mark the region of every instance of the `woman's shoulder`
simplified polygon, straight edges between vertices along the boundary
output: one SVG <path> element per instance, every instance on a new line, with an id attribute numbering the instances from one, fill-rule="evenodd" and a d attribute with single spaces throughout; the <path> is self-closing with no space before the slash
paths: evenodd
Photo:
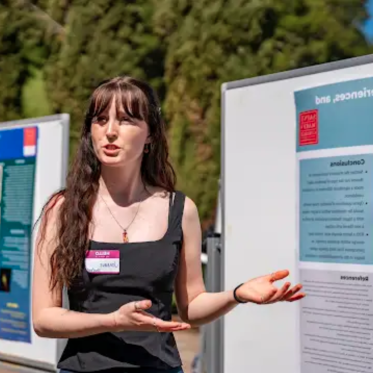
<path id="1" fill-rule="evenodd" d="M 45 204 L 43 208 L 41 216 L 44 223 L 45 225 L 48 221 L 48 225 L 52 223 L 52 224 L 56 223 L 57 218 L 59 214 L 61 207 L 65 201 L 64 192 L 63 190 L 52 195 L 48 201 Z"/>
<path id="2" fill-rule="evenodd" d="M 49 210 L 53 210 L 55 212 L 59 211 L 61 207 L 65 200 L 65 193 L 63 190 L 52 195 L 47 203 L 46 202 L 45 208 Z"/>
<path id="3" fill-rule="evenodd" d="M 181 225 L 182 227 L 184 237 L 199 237 L 201 230 L 200 219 L 199 215 L 198 208 L 194 200 L 186 194 L 182 193 L 184 200 L 184 206 Z"/>
<path id="4" fill-rule="evenodd" d="M 199 215 L 197 206 L 193 199 L 186 194 L 181 191 L 176 191 L 179 193 L 183 196 L 184 200 L 183 222 L 183 223 L 187 223 L 191 221 L 199 220 Z"/>
<path id="5" fill-rule="evenodd" d="M 158 188 L 154 188 L 152 191 L 153 196 L 156 196 L 169 200 L 169 198 L 176 198 L 176 195 L 179 195 L 179 198 L 182 198 L 183 202 L 184 209 L 183 212 L 183 220 L 198 219 L 198 209 L 196 204 L 193 199 L 183 192 L 184 191 L 178 190 L 173 191 L 175 192 L 170 192 L 163 189 Z"/>
<path id="6" fill-rule="evenodd" d="M 37 244 L 38 248 L 36 249 L 41 253 L 42 247 L 46 247 L 48 252 L 51 254 L 55 247 L 54 245 L 50 245 L 49 243 L 53 241 L 57 243 L 58 237 L 58 230 L 60 215 L 60 210 L 65 198 L 62 192 L 58 192 L 53 195 L 50 198 L 45 204 L 42 211 L 40 216 L 35 225 L 35 228 L 37 228 L 38 234 Z M 46 241 L 48 244 L 45 246 Z"/>

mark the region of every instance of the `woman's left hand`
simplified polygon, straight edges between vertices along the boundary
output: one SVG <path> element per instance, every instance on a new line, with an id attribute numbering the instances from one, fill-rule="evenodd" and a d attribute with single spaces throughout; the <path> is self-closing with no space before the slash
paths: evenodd
<path id="1" fill-rule="evenodd" d="M 291 302 L 299 300 L 305 297 L 305 293 L 298 292 L 302 289 L 301 283 L 290 289 L 291 284 L 287 281 L 281 288 L 277 288 L 274 284 L 274 282 L 285 278 L 289 275 L 289 271 L 285 270 L 281 270 L 268 275 L 262 276 L 248 281 L 239 287 L 236 292 L 238 299 L 244 302 L 249 302 L 259 304 L 269 304 L 281 301 L 286 301 Z"/>

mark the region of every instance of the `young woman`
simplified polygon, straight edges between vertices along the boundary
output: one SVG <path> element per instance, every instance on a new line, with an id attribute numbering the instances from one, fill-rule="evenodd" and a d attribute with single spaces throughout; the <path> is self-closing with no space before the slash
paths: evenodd
<path id="1" fill-rule="evenodd" d="M 53 338 L 67 338 L 68 342 L 58 365 L 59 369 L 75 372 L 111 371 L 141 373 L 181 373 L 182 365 L 173 333 L 212 321 L 227 313 L 240 303 L 252 302 L 257 304 L 299 300 L 304 296 L 299 285 L 292 288 L 286 282 L 279 290 L 273 283 L 288 276 L 288 271 L 281 271 L 248 281 L 233 290 L 209 294 L 205 289 L 200 264 L 201 232 L 197 209 L 194 203 L 182 193 L 175 190 L 175 174 L 168 160 L 168 148 L 159 103 L 152 89 L 145 83 L 130 77 L 118 77 L 104 82 L 96 88 L 91 97 L 83 128 L 77 156 L 68 176 L 66 188 L 52 196 L 44 208 L 37 240 L 37 253 L 35 257 L 33 287 L 33 328 L 39 336 Z M 171 306 L 174 289 L 182 322 L 171 321 Z M 69 310 L 62 308 L 62 288 L 68 289 Z"/>

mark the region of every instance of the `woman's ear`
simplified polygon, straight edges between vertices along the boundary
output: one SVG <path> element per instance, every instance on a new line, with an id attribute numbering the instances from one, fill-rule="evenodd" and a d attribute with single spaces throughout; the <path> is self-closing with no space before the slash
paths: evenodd
<path id="1" fill-rule="evenodd" d="M 144 153 L 149 153 L 151 150 L 151 142 L 146 142 L 144 145 Z"/>

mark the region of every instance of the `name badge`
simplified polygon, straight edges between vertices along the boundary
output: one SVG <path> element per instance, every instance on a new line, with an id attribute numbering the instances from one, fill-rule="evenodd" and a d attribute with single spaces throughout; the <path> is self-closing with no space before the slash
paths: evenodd
<path id="1" fill-rule="evenodd" d="M 86 254 L 85 263 L 85 268 L 88 273 L 97 274 L 120 274 L 120 250 L 91 250 Z"/>

